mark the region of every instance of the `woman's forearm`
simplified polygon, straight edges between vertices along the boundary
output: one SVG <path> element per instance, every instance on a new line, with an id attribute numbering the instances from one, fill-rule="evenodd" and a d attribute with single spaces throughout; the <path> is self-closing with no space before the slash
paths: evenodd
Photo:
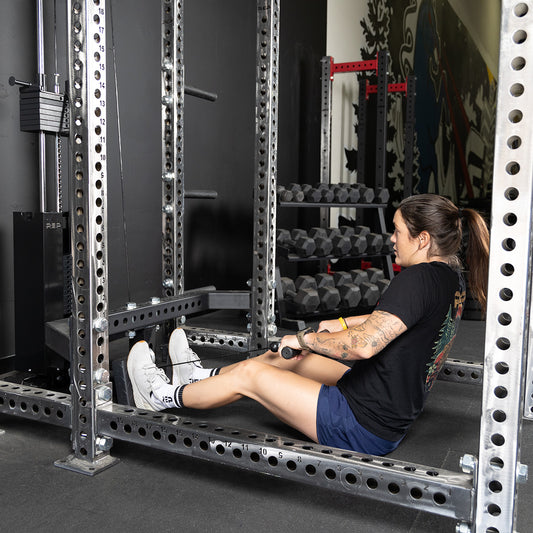
<path id="1" fill-rule="evenodd" d="M 404 323 L 397 316 L 381 311 L 375 311 L 370 315 L 366 315 L 366 320 L 362 320 L 358 317 L 352 317 L 360 323 L 353 325 L 350 319 L 348 329 L 332 332 L 321 331 L 307 333 L 302 339 L 308 350 L 340 360 L 354 360 L 370 358 L 380 351 L 389 343 L 407 329 Z M 297 349 L 301 347 L 296 334 L 283 337 L 280 348 L 287 346 Z"/>

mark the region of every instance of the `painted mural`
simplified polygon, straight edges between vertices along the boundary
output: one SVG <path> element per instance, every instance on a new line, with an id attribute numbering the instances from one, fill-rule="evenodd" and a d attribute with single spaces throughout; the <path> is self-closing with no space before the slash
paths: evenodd
<path id="1" fill-rule="evenodd" d="M 496 102 L 496 83 L 466 29 L 446 0 L 368 0 L 368 14 L 361 22 L 367 45 L 361 49 L 361 59 L 375 59 L 378 50 L 387 49 L 390 56 L 390 83 L 404 82 L 407 76 L 416 75 L 416 134 L 414 192 L 434 192 L 447 196 L 457 203 L 483 206 L 490 201 Z M 388 123 L 388 185 L 395 204 L 403 197 L 404 124 L 404 103 L 400 94 L 389 96 Z M 347 168 L 356 171 L 356 149 L 346 147 Z M 357 104 L 355 110 L 355 126 L 357 130 Z"/>

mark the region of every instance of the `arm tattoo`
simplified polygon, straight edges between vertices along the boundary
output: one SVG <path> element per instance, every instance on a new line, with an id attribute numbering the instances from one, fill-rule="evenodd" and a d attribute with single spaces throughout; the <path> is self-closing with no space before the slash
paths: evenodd
<path id="1" fill-rule="evenodd" d="M 312 348 L 318 353 L 343 360 L 368 358 L 379 352 L 393 340 L 404 332 L 407 328 L 399 318 L 392 314 L 379 310 L 373 312 L 366 321 L 358 325 L 334 334 L 326 333 L 320 333 L 315 335 Z"/>

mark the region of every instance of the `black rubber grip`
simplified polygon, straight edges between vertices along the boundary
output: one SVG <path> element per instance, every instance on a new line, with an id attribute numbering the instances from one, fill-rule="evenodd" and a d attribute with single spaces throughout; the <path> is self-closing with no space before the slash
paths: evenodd
<path id="1" fill-rule="evenodd" d="M 289 347 L 285 347 L 282 349 L 281 356 L 285 359 L 290 359 L 297 355 L 302 352 L 300 351 L 302 350 L 296 350 Z M 272 342 L 269 346 L 270 350 L 274 352 L 278 352 L 279 348 L 279 342 Z"/>
<path id="2" fill-rule="evenodd" d="M 297 355 L 301 353 L 301 350 L 291 349 L 293 348 L 288 347 L 284 347 L 281 352 L 282 357 L 285 359 L 290 359 Z"/>

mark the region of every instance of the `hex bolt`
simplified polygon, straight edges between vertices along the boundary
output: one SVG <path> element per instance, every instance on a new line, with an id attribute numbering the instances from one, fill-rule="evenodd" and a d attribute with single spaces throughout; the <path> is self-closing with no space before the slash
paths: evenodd
<path id="1" fill-rule="evenodd" d="M 126 307 L 127 310 L 132 310 L 137 308 L 137 306 L 136 302 L 127 302 Z"/>
<path id="2" fill-rule="evenodd" d="M 101 367 L 97 369 L 94 373 L 94 378 L 97 383 L 101 384 L 108 383 L 109 381 L 109 371 L 106 369 Z"/>
<path id="3" fill-rule="evenodd" d="M 93 322 L 94 328 L 97 332 L 103 332 L 107 331 L 109 325 L 107 319 L 103 317 L 100 317 Z"/>
<path id="4" fill-rule="evenodd" d="M 247 279 L 246 285 L 249 287 L 253 286 L 252 285 L 252 281 L 250 278 L 248 281 Z"/>
<path id="5" fill-rule="evenodd" d="M 471 533 L 471 528 L 469 524 L 465 522 L 461 522 L 456 524 L 456 533 Z"/>
<path id="6" fill-rule="evenodd" d="M 151 297 L 150 302 L 152 305 L 156 305 L 161 303 L 161 299 L 158 297 Z"/>
<path id="7" fill-rule="evenodd" d="M 125 336 L 127 336 L 130 340 L 135 338 L 136 336 L 136 332 L 134 330 L 130 330 L 126 332 Z"/>
<path id="8" fill-rule="evenodd" d="M 460 466 L 463 472 L 467 474 L 473 474 L 475 470 L 477 463 L 477 459 L 474 455 L 466 454 L 460 458 Z"/>
<path id="9" fill-rule="evenodd" d="M 517 483 L 521 483 L 522 484 L 527 482 L 528 478 L 528 465 L 523 464 L 521 463 L 517 463 L 517 472 L 516 477 Z"/>
<path id="10" fill-rule="evenodd" d="M 270 316 L 269 314 L 268 321 L 270 323 L 275 323 L 276 319 L 276 315 L 275 314 L 271 314 Z"/>
<path id="11" fill-rule="evenodd" d="M 173 100 L 172 97 L 173 96 L 164 95 L 161 100 L 163 105 L 169 106 L 172 105 Z"/>
<path id="12" fill-rule="evenodd" d="M 276 335 L 277 331 L 277 326 L 274 324 L 270 324 L 268 327 L 268 334 L 272 336 Z"/>
<path id="13" fill-rule="evenodd" d="M 172 60 L 168 59 L 164 59 L 162 63 L 161 68 L 164 71 L 169 71 L 173 69 L 173 64 Z"/>
<path id="14" fill-rule="evenodd" d="M 274 280 L 270 280 L 268 283 L 269 290 L 270 289 L 275 289 L 276 287 L 276 281 Z"/>
<path id="15" fill-rule="evenodd" d="M 166 278 L 163 282 L 163 287 L 166 288 L 172 288 L 174 287 L 174 283 L 172 279 L 168 278 Z"/>
<path id="16" fill-rule="evenodd" d="M 162 175 L 162 179 L 165 181 L 173 181 L 175 178 L 175 176 L 173 172 L 166 172 Z"/>
<path id="17" fill-rule="evenodd" d="M 106 452 L 110 450 L 111 449 L 113 444 L 113 440 L 111 437 L 105 436 L 97 436 L 95 440 L 95 444 L 98 451 Z"/>
<path id="18" fill-rule="evenodd" d="M 111 387 L 106 386 L 102 386 L 97 389 L 97 395 L 98 399 L 105 401 L 110 401 L 112 398 L 112 391 Z"/>
<path id="19" fill-rule="evenodd" d="M 184 325 L 186 322 L 186 317 L 183 315 L 178 318 L 178 323 L 182 325 Z"/>
<path id="20" fill-rule="evenodd" d="M 162 209 L 162 211 L 166 214 L 171 214 L 174 212 L 174 208 L 173 205 L 169 204 L 166 204 Z"/>

